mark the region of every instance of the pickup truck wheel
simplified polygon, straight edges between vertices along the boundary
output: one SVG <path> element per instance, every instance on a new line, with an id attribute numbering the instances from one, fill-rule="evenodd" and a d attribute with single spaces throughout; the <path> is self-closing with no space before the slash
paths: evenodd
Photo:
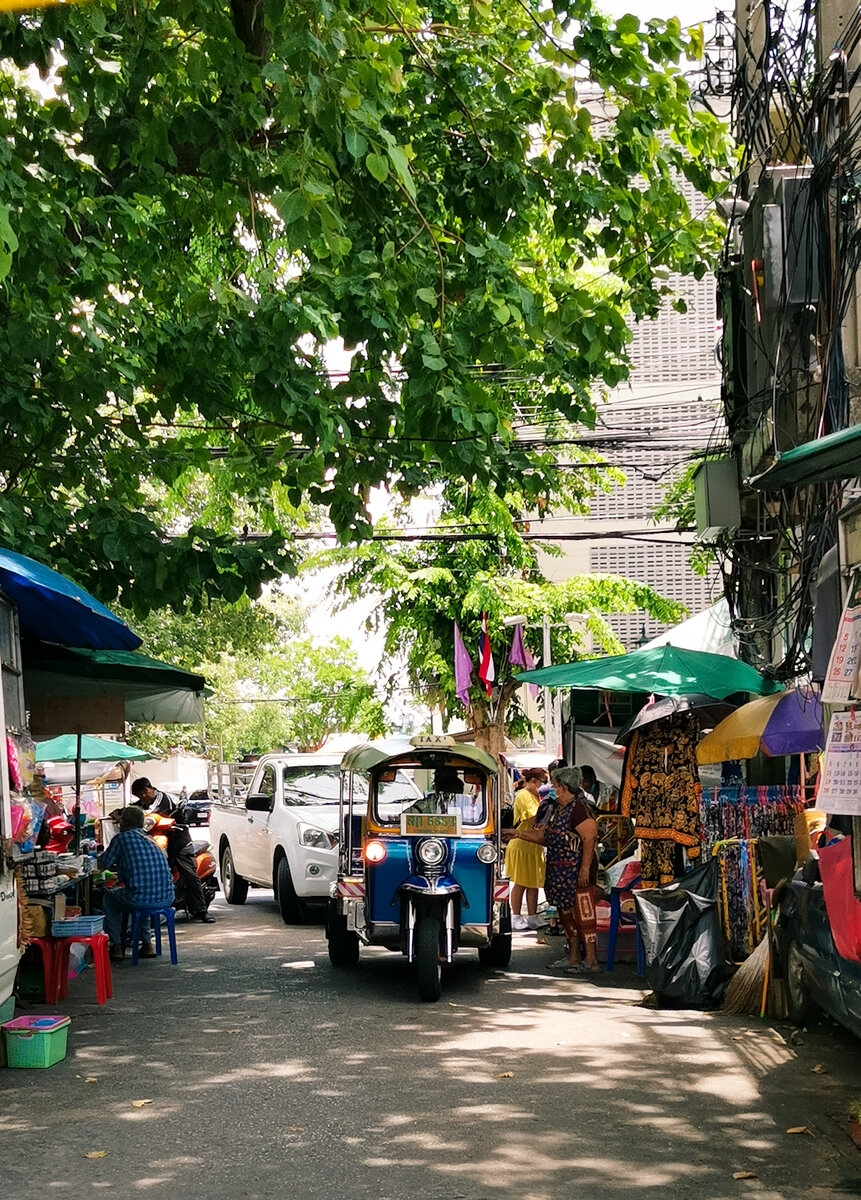
<path id="1" fill-rule="evenodd" d="M 335 968 L 351 968 L 357 965 L 360 955 L 360 943 L 358 935 L 347 928 L 347 917 L 329 909 L 327 916 L 326 929 L 330 962 Z"/>
<path id="2" fill-rule="evenodd" d="M 237 905 L 244 904 L 247 898 L 249 884 L 247 880 L 237 874 L 229 845 L 224 848 L 221 859 L 221 880 L 225 898 L 228 903 Z"/>
<path id="3" fill-rule="evenodd" d="M 493 935 L 489 946 L 479 948 L 478 954 L 481 966 L 487 969 L 503 969 L 509 966 L 512 953 L 512 937 L 510 932 Z"/>
<path id="4" fill-rule="evenodd" d="M 283 856 L 279 861 L 275 870 L 275 897 L 284 923 L 290 925 L 303 923 L 306 918 L 307 910 L 305 904 L 297 895 L 293 884 L 288 860 Z"/>
<path id="5" fill-rule="evenodd" d="M 415 962 L 419 994 L 422 1001 L 435 1002 L 440 999 L 442 992 L 442 975 L 440 959 L 440 920 L 433 915 L 419 919 L 415 933 Z"/>

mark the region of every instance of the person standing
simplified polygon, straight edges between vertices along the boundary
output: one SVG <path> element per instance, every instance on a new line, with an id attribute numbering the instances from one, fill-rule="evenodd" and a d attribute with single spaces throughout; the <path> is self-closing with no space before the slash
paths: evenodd
<path id="1" fill-rule="evenodd" d="M 595 907 L 595 891 L 597 880 L 597 824 L 583 799 L 581 770 L 575 767 L 557 769 L 552 776 L 557 804 L 544 826 L 510 831 L 511 838 L 546 846 L 547 853 L 544 888 L 548 902 L 556 906 L 569 943 L 569 955 L 550 966 L 563 968 L 567 974 L 601 971 L 597 958 L 597 925 Z M 585 949 L 585 961 L 581 961 L 581 940 Z"/>
<path id="2" fill-rule="evenodd" d="M 119 821 L 120 832 L 114 836 L 101 857 L 101 868 L 116 871 L 121 887 L 105 889 L 103 897 L 104 925 L 108 936 L 110 959 L 117 961 L 123 958 L 122 931 L 123 916 L 138 908 L 166 908 L 173 904 L 174 896 L 173 880 L 166 856 L 144 831 L 144 810 L 137 806 L 130 806 L 122 810 Z M 151 940 L 149 920 L 141 924 L 141 957 L 155 957 Z"/>
<path id="3" fill-rule="evenodd" d="M 540 845 L 530 843 L 525 840 L 509 841 L 506 853 L 506 873 L 511 881 L 510 896 L 513 930 L 537 929 L 541 923 L 537 914 L 538 892 L 544 882 L 544 851 Z M 541 768 L 530 768 L 523 771 L 523 787 L 515 794 L 513 810 L 514 829 L 533 829 L 540 801 L 539 788 L 547 779 L 547 773 Z M 525 894 L 527 915 L 524 920 L 521 911 Z"/>

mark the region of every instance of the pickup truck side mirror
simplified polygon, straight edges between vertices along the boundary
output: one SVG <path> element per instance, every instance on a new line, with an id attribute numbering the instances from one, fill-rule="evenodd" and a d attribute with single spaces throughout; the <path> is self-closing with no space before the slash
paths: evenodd
<path id="1" fill-rule="evenodd" d="M 252 794 L 246 797 L 245 804 L 246 810 L 256 812 L 271 812 L 274 806 L 274 796 L 269 796 L 262 794 Z"/>

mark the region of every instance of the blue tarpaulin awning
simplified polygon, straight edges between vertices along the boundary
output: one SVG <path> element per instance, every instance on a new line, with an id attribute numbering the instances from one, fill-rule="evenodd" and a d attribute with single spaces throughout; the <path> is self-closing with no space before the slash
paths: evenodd
<path id="1" fill-rule="evenodd" d="M 0 548 L 0 589 L 17 607 L 21 632 L 49 642 L 95 650 L 136 650 L 142 640 L 108 609 L 87 592 L 54 570 L 28 557 Z"/>

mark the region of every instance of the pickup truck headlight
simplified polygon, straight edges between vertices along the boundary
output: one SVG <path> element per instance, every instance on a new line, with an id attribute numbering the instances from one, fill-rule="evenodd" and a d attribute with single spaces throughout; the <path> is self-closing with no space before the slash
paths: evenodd
<path id="1" fill-rule="evenodd" d="M 335 835 L 315 827 L 304 825 L 299 825 L 299 842 L 303 846 L 324 850 L 330 850 L 337 846 L 337 839 Z"/>

